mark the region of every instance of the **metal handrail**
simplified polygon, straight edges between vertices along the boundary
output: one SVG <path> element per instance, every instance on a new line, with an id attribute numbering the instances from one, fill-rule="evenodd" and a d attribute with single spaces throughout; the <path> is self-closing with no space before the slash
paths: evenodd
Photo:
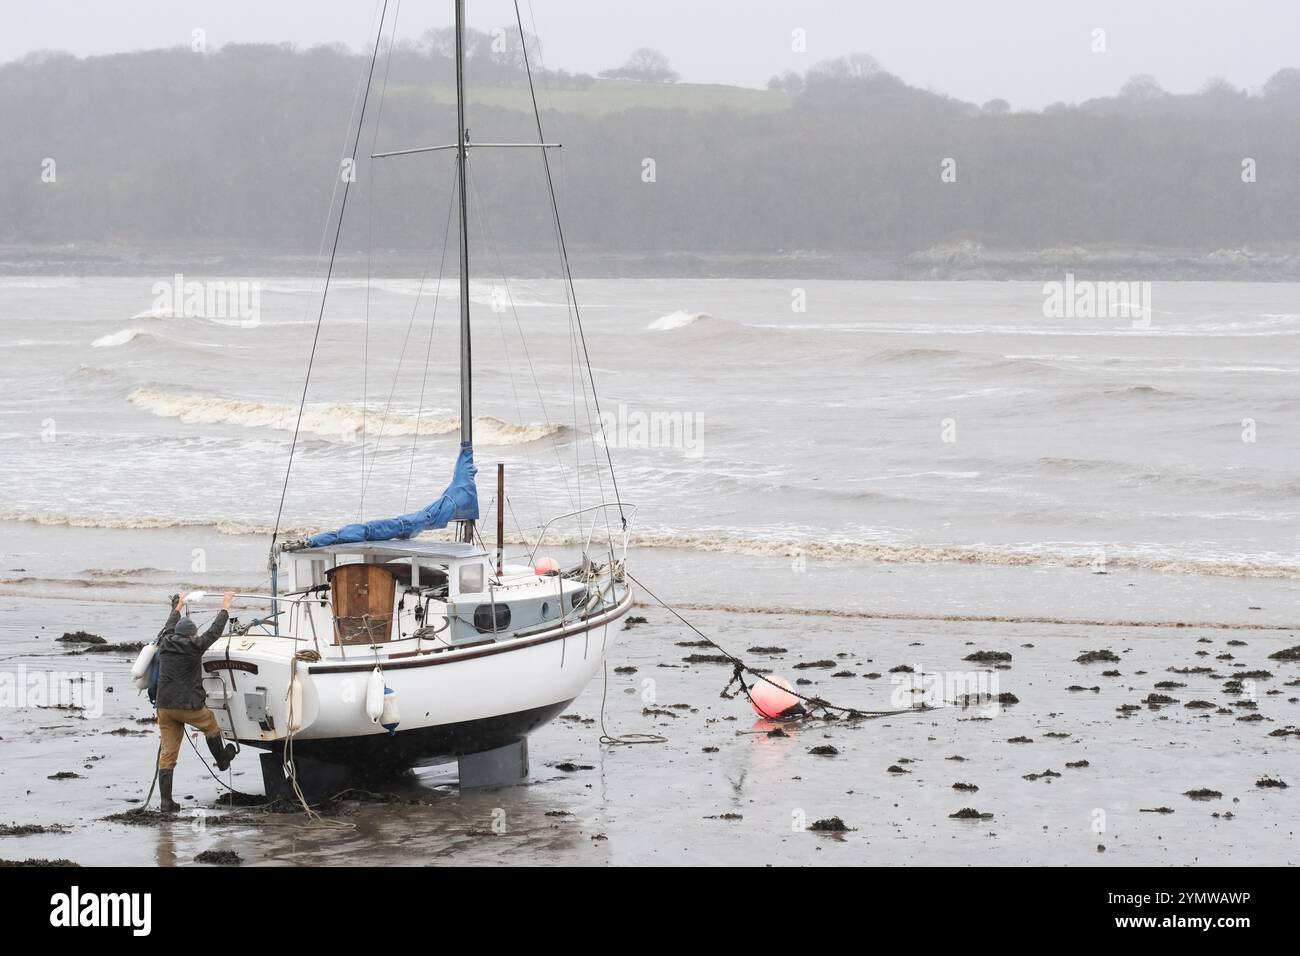
<path id="1" fill-rule="evenodd" d="M 631 528 L 638 506 L 623 502 L 603 503 L 556 516 L 550 519 L 542 526 L 536 543 L 529 554 L 529 564 L 533 563 L 549 528 L 554 523 L 591 512 L 598 512 L 613 508 L 617 508 L 624 513 L 626 520 L 622 533 L 622 557 L 626 559 Z M 592 526 L 586 537 L 584 544 L 584 554 L 589 548 L 596 529 L 596 519 L 594 515 Z"/>

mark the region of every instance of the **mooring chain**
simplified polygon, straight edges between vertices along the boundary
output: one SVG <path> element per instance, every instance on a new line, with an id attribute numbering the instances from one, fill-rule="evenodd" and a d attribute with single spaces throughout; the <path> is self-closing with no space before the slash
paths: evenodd
<path id="1" fill-rule="evenodd" d="M 754 702 L 744 678 L 747 673 L 800 700 L 810 711 L 818 710 L 827 715 L 836 712 L 844 715 L 847 719 L 856 720 L 920 712 L 931 709 L 925 703 L 895 710 L 866 710 L 835 705 L 818 696 L 805 695 L 772 680 L 764 674 L 747 665 L 742 659 L 731 653 L 701 631 L 636 578 L 627 570 L 626 575 L 650 597 L 708 644 L 729 660 L 733 667 L 733 674 L 720 695 L 725 699 L 734 699 L 735 693 L 728 693 L 733 684 L 737 684 L 750 702 Z M 756 709 L 762 712 L 762 708 L 755 704 Z"/>

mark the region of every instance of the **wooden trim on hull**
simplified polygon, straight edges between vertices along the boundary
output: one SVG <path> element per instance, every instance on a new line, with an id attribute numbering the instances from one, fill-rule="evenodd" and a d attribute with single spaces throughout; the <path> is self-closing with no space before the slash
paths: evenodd
<path id="1" fill-rule="evenodd" d="M 449 724 L 399 731 L 392 737 L 385 733 L 354 737 L 319 739 L 295 739 L 293 745 L 294 755 L 336 764 L 377 769 L 405 768 L 426 760 L 443 757 L 449 758 L 490 750 L 516 742 L 559 715 L 572 703 L 572 699 L 523 711 Z M 241 745 L 282 754 L 285 741 L 239 740 Z"/>
<path id="2" fill-rule="evenodd" d="M 525 649 L 577 635 L 605 626 L 619 618 L 631 608 L 633 601 L 632 591 L 629 587 L 625 600 L 598 619 L 585 621 L 579 626 L 532 638 L 519 637 L 503 642 L 497 641 L 469 653 L 427 652 L 427 656 L 419 659 L 390 659 L 380 664 L 383 670 L 394 670 L 444 665 Z M 377 664 L 371 660 L 363 663 L 332 665 L 328 663 L 313 663 L 307 671 L 313 675 L 327 675 L 370 672 Z"/>

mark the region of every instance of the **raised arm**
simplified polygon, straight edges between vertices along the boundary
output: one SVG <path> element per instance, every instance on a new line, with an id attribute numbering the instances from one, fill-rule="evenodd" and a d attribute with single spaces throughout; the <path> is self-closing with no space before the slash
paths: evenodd
<path id="1" fill-rule="evenodd" d="M 165 624 L 156 637 L 155 642 L 161 639 L 173 631 L 181 616 L 185 596 L 183 592 L 172 597 L 172 608 Z"/>
<path id="2" fill-rule="evenodd" d="M 229 618 L 229 609 L 233 602 L 234 592 L 226 591 L 224 598 L 223 607 L 207 630 L 196 639 L 201 650 L 205 650 L 221 637 Z"/>

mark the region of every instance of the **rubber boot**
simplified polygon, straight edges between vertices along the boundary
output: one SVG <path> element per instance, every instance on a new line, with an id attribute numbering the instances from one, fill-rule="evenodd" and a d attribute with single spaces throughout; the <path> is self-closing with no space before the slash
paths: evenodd
<path id="1" fill-rule="evenodd" d="M 223 772 L 228 769 L 237 752 L 235 746 L 225 744 L 222 736 L 218 735 L 205 738 L 218 770 Z"/>
<path id="2" fill-rule="evenodd" d="M 174 813 L 180 810 L 180 805 L 172 799 L 173 769 L 160 769 L 158 773 L 158 781 L 160 797 L 160 810 L 165 813 Z"/>

